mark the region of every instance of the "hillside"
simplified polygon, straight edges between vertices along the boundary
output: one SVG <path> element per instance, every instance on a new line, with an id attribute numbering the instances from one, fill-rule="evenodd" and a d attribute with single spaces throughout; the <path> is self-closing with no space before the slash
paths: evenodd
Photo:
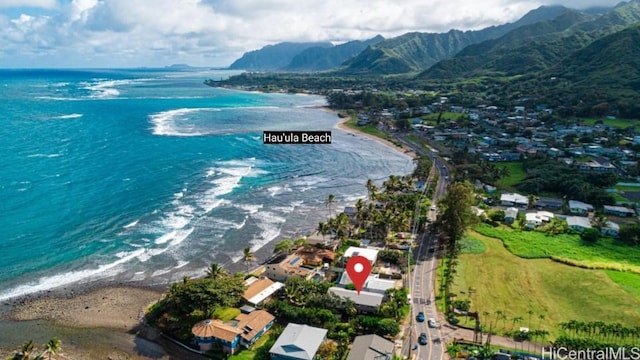
<path id="1" fill-rule="evenodd" d="M 552 19 L 560 15 L 565 11 L 565 7 L 557 6 L 548 7 L 544 6 L 530 12 L 516 22 L 498 26 L 494 26 L 476 31 L 466 31 L 452 30 L 446 33 L 423 33 L 415 32 L 405 34 L 395 38 L 388 39 L 375 46 L 370 47 L 354 58 L 345 63 L 344 73 L 368 73 L 387 74 L 412 72 L 424 70 L 441 60 L 451 58 L 461 50 L 470 45 L 497 38 L 519 27 L 545 20 Z"/>
<path id="2" fill-rule="evenodd" d="M 376 45 L 385 39 L 379 35 L 371 39 L 363 41 L 357 40 L 338 45 L 331 47 L 315 47 L 307 48 L 297 55 L 293 57 L 289 65 L 283 68 L 288 71 L 316 71 L 332 69 L 339 66 L 344 62 L 360 53 L 369 46 Z"/>
<path id="3" fill-rule="evenodd" d="M 328 42 L 308 42 L 302 43 L 284 42 L 273 45 L 268 45 L 258 50 L 251 51 L 246 53 L 239 59 L 233 62 L 228 68 L 231 69 L 261 71 L 272 71 L 279 70 L 289 65 L 294 57 L 309 48 L 326 48 L 334 46 Z"/>
<path id="4" fill-rule="evenodd" d="M 422 73 L 419 77 L 431 79 L 451 79 L 484 76 L 511 76 L 542 71 L 554 66 L 567 57 L 598 39 L 640 21 L 640 2 L 636 0 L 628 3 L 623 3 L 607 13 L 595 15 L 568 9 L 557 18 L 521 27 L 499 38 L 472 45 L 459 52 L 454 58 L 441 61 Z"/>

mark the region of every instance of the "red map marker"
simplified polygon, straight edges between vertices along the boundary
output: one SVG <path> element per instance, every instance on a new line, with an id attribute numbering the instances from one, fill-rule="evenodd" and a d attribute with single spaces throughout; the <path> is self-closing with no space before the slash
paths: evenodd
<path id="1" fill-rule="evenodd" d="M 356 288 L 358 295 L 363 287 L 371 271 L 371 265 L 368 259 L 362 256 L 352 256 L 348 261 L 346 265 L 346 271 Z"/>

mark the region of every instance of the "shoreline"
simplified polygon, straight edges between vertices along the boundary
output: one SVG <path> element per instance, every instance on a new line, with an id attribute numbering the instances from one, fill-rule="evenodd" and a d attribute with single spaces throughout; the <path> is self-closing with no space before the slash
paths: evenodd
<path id="1" fill-rule="evenodd" d="M 396 151 L 408 156 L 414 160 L 417 156 L 414 151 L 405 145 L 399 147 L 393 143 L 385 139 L 376 136 L 371 134 L 366 133 L 358 129 L 355 129 L 348 126 L 345 124 L 351 119 L 348 117 L 344 118 L 339 118 L 340 121 L 334 127 L 346 132 L 355 135 L 364 137 L 377 142 L 391 148 Z M 323 111 L 325 111 L 333 113 L 338 114 L 338 112 L 332 109 L 323 106 Z"/>
<path id="2" fill-rule="evenodd" d="M 0 303 L 0 333 L 11 335 L 0 338 L 0 358 L 11 356 L 24 341 L 32 340 L 39 345 L 45 343 L 52 337 L 58 337 L 62 342 L 62 353 L 67 356 L 60 359 L 82 359 L 106 358 L 115 359 L 164 359 L 175 358 L 170 354 L 180 350 L 163 341 L 158 336 L 138 335 L 141 328 L 143 315 L 148 306 L 161 299 L 169 286 L 152 285 L 142 282 L 115 282 L 98 280 L 71 284 L 65 287 L 52 289 L 8 299 Z M 337 112 L 324 106 L 318 106 L 318 110 L 330 112 L 336 115 L 337 121 L 334 127 L 356 136 L 362 136 L 379 143 L 412 158 L 416 155 L 388 141 L 344 125 L 350 118 L 338 118 Z M 262 263 L 272 255 L 273 248 L 279 237 L 254 250 L 257 260 L 254 270 L 260 267 Z M 223 265 L 230 272 L 241 271 L 245 268 L 240 259 Z M 181 354 L 178 358 L 193 358 L 188 354 Z"/>

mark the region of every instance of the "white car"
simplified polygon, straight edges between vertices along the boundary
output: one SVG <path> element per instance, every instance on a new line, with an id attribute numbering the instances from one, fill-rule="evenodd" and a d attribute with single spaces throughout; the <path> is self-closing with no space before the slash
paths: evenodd
<path id="1" fill-rule="evenodd" d="M 430 317 L 427 321 L 429 327 L 431 328 L 435 328 L 437 327 L 437 323 L 436 323 L 435 319 L 431 318 Z"/>

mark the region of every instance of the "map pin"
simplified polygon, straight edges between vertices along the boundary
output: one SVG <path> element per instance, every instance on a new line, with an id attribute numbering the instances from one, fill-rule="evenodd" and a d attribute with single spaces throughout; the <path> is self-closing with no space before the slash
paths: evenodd
<path id="1" fill-rule="evenodd" d="M 346 270 L 349 277 L 352 281 L 357 291 L 358 296 L 360 292 L 372 270 L 371 265 L 368 259 L 362 256 L 352 256 L 348 261 L 346 265 Z"/>

